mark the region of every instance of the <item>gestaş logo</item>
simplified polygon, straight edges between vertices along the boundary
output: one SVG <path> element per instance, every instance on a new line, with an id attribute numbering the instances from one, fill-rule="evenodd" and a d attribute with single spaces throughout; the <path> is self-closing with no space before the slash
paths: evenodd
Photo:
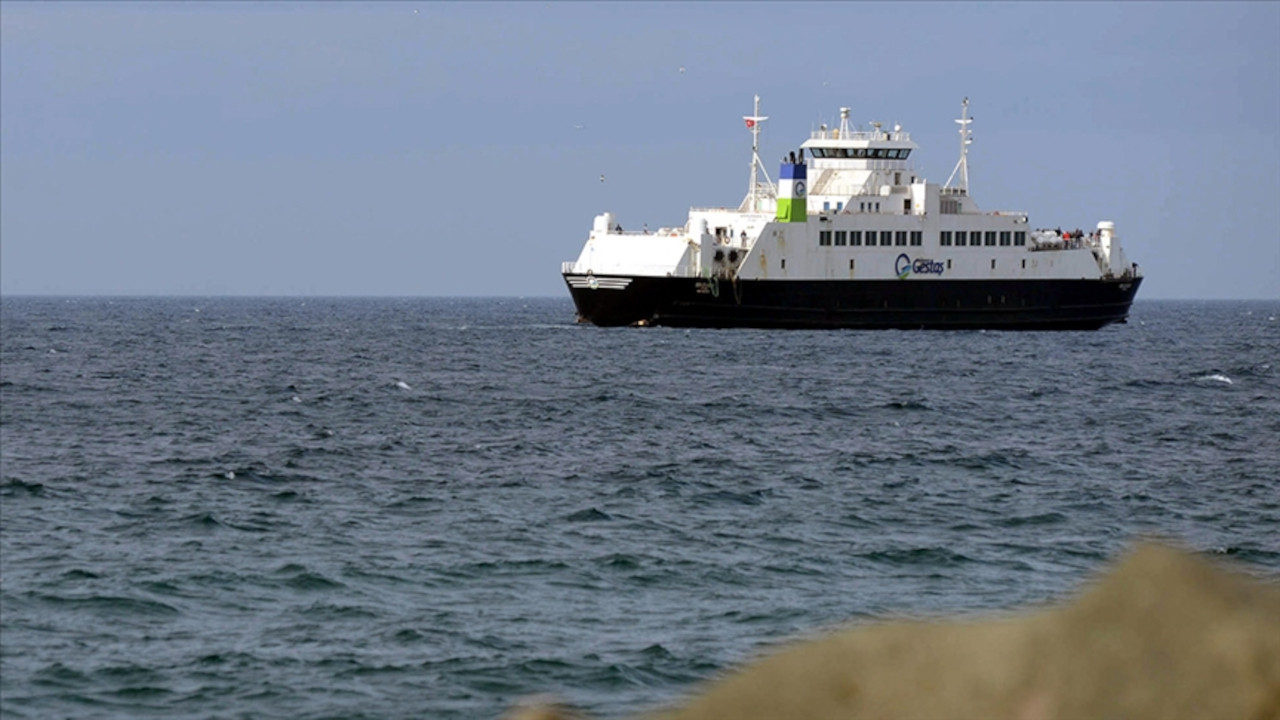
<path id="1" fill-rule="evenodd" d="M 905 279 L 911 274 L 929 274 L 942 275 L 945 269 L 944 263 L 926 258 L 918 258 L 913 261 L 907 254 L 903 253 L 898 256 L 895 262 L 895 272 L 899 279 Z"/>

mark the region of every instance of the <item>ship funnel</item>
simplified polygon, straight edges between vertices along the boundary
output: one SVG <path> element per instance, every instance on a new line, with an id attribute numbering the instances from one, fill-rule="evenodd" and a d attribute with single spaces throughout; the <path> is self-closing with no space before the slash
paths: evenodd
<path id="1" fill-rule="evenodd" d="M 780 175 L 777 193 L 777 207 L 776 220 L 784 222 L 807 222 L 807 214 L 806 201 L 807 196 L 806 165 L 802 162 L 782 162 L 780 170 Z"/>

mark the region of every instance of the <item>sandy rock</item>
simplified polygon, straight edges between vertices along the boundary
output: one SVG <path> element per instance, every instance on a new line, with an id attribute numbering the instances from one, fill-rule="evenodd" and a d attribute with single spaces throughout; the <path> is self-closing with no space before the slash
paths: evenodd
<path id="1" fill-rule="evenodd" d="M 1147 543 L 1067 606 L 1005 618 L 965 622 L 894 622 L 854 627 L 788 647 L 706 686 L 680 708 L 647 716 L 655 720 L 934 720 L 983 718 L 1017 720 L 1074 720 L 1078 718 L 1280 720 L 1280 588 L 1272 583 L 1169 547 Z M 516 716 L 526 720 L 568 720 L 575 715 L 559 714 Z"/>

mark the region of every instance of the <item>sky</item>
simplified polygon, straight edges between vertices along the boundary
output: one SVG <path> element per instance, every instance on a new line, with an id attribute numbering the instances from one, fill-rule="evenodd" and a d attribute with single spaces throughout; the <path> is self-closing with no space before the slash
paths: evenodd
<path id="1" fill-rule="evenodd" d="M 765 122 L 761 154 L 772 177 L 779 157 L 848 105 L 855 123 L 900 123 L 916 140 L 915 169 L 932 182 L 944 183 L 959 157 L 955 119 L 966 95 L 974 117 L 970 191 L 983 210 L 1028 211 L 1032 227 L 1090 228 L 1109 219 L 1146 278 L 1139 299 L 1280 299 L 1280 2 L 666 3 L 18 2 L 0 1 L 0 295 L 567 296 L 559 266 L 577 257 L 596 214 L 609 210 L 629 227 L 683 226 L 689 206 L 736 206 L 748 188 L 751 137 L 742 120 L 759 94 Z"/>

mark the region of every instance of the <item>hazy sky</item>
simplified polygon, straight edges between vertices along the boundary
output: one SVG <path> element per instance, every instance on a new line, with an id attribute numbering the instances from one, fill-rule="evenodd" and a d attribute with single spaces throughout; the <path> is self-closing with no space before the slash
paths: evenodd
<path id="1" fill-rule="evenodd" d="M 737 205 L 747 188 L 750 138 L 741 121 L 758 92 L 766 122 L 762 156 L 775 177 L 777 159 L 847 104 L 856 122 L 901 123 L 921 147 L 912 160 L 930 181 L 945 182 L 958 156 L 954 122 L 965 95 L 976 120 L 970 159 L 972 192 L 982 209 L 1028 211 L 1033 226 L 1092 228 L 1100 218 L 1113 220 L 1129 254 L 1146 271 L 1143 298 L 1280 298 L 1280 3 L 680 3 L 158 3 L 26 3 L 0 2 L 0 294 L 566 295 L 559 264 L 577 256 L 595 214 L 609 209 L 627 226 L 683 225 L 689 205 Z"/>

